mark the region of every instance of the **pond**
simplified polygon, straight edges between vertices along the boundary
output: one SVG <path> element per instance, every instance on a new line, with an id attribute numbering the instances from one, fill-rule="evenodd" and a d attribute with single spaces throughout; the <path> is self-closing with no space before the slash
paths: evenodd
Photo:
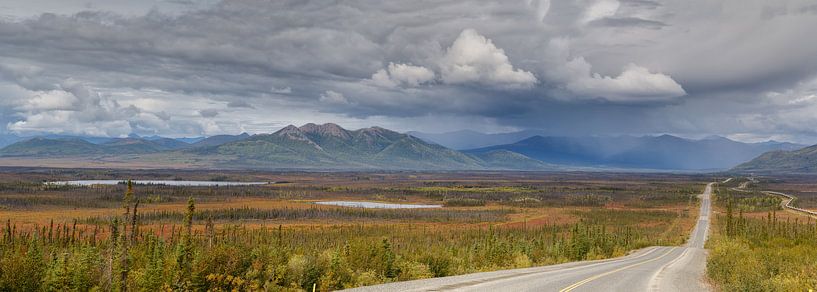
<path id="1" fill-rule="evenodd" d="M 196 181 L 174 180 L 133 180 L 132 183 L 139 185 L 155 185 L 178 186 L 240 186 L 257 185 L 274 184 L 274 182 L 245 182 L 223 181 Z M 80 186 L 103 185 L 111 185 L 124 184 L 126 180 L 74 180 L 70 181 L 64 181 L 46 182 L 47 185 L 63 185 Z"/>
<path id="2" fill-rule="evenodd" d="M 404 204 L 382 203 L 375 202 L 357 201 L 324 201 L 320 202 L 315 202 L 315 204 L 325 205 L 329 205 L 347 207 L 369 208 L 390 209 L 408 209 L 431 208 L 441 208 L 443 205 L 435 205 L 413 204 Z"/>

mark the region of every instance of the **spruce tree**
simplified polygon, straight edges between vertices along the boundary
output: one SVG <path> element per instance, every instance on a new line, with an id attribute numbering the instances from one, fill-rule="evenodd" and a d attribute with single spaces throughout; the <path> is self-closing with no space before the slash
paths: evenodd
<path id="1" fill-rule="evenodd" d="M 186 290 L 190 279 L 192 266 L 192 223 L 195 210 L 195 206 L 193 198 L 189 197 L 187 210 L 184 221 L 184 225 L 185 231 L 177 252 L 177 256 L 178 272 L 176 285 L 178 289 Z"/>

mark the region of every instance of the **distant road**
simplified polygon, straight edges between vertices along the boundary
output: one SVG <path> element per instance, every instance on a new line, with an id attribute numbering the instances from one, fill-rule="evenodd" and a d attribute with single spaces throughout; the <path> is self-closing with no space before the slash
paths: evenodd
<path id="1" fill-rule="evenodd" d="M 809 216 L 813 218 L 817 218 L 817 212 L 796 207 L 792 206 L 791 207 L 791 203 L 796 197 L 784 193 L 771 191 L 761 191 L 768 195 L 779 196 L 784 198 L 781 202 L 781 207 L 788 210 L 792 211 L 801 215 Z"/>
<path id="2" fill-rule="evenodd" d="M 505 291 L 557 291 L 561 292 L 576 291 L 707 291 L 711 289 L 704 283 L 704 274 L 706 262 L 706 251 L 703 247 L 708 235 L 711 209 L 711 193 L 714 183 L 710 183 L 699 197 L 701 202 L 699 218 L 687 244 L 680 247 L 648 247 L 624 257 L 605 260 L 577 262 L 530 268 L 497 271 L 394 283 L 357 288 L 349 291 L 488 291 L 492 292 Z"/>
<path id="3" fill-rule="evenodd" d="M 770 196 L 777 196 L 783 198 L 780 205 L 782 209 L 792 212 L 796 214 L 811 217 L 817 219 L 817 211 L 813 211 L 800 208 L 791 205 L 792 201 L 793 201 L 797 198 L 791 195 L 780 192 L 772 191 L 760 191 L 760 192 Z M 747 178 L 751 181 L 744 182 L 740 184 L 738 188 L 731 188 L 731 190 L 741 192 L 751 192 L 748 188 L 749 184 L 758 182 L 753 178 Z"/>

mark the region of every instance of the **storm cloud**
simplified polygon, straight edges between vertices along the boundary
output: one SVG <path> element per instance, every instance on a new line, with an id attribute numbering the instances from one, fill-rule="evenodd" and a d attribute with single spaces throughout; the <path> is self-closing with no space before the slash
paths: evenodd
<path id="1" fill-rule="evenodd" d="M 397 1 L 282 1 L 236 0 L 232 1 L 151 1 L 145 5 L 127 1 L 67 1 L 48 6 L 35 1 L 6 2 L 0 24 L 0 120 L 6 133 L 65 133 L 117 136 L 133 133 L 181 136 L 273 131 L 289 123 L 334 122 L 351 128 L 378 125 L 398 130 L 445 131 L 463 129 L 494 131 L 541 129 L 557 134 L 636 134 L 673 133 L 685 135 L 719 134 L 746 140 L 783 139 L 801 142 L 817 142 L 817 57 L 817 41 L 813 40 L 817 18 L 812 1 L 596 0 L 444 1 L 427 2 Z"/>

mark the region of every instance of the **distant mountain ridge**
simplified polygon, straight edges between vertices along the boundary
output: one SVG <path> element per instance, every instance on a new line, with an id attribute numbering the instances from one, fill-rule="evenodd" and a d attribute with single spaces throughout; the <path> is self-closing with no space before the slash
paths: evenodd
<path id="1" fill-rule="evenodd" d="M 162 140 L 152 141 L 142 139 L 126 138 L 117 138 L 101 144 L 95 144 L 79 138 L 61 138 L 57 139 L 51 138 L 37 137 L 18 142 L 8 146 L 0 150 L 0 156 L 67 156 L 84 155 L 107 154 L 137 154 L 154 153 L 164 151 L 179 149 L 185 146 L 177 144 L 183 142 Z"/>
<path id="2" fill-rule="evenodd" d="M 495 169 L 522 170 L 551 170 L 555 167 L 520 154 L 507 151 L 496 151 L 471 155 L 436 144 L 427 142 L 413 136 L 379 127 L 372 127 L 355 130 L 348 130 L 331 123 L 321 125 L 310 123 L 299 127 L 290 125 L 270 134 L 219 135 L 206 138 L 191 144 L 177 140 L 155 136 L 149 137 L 110 138 L 93 143 L 81 138 L 73 137 L 46 138 L 40 137 L 24 140 L 0 149 L 0 156 L 32 158 L 62 158 L 71 157 L 93 160 L 99 155 L 105 155 L 106 160 L 128 159 L 159 164 L 190 161 L 219 168 L 300 169 L 331 170 L 379 169 L 400 170 L 472 170 Z"/>
<path id="3" fill-rule="evenodd" d="M 237 135 L 217 135 L 203 138 L 191 143 L 192 147 L 207 147 L 216 146 L 228 143 L 242 140 L 250 137 L 250 135 L 246 133 L 244 133 Z"/>
<path id="4" fill-rule="evenodd" d="M 13 134 L 6 134 L 0 133 L 0 148 L 2 148 L 17 142 L 23 139 L 23 138 Z"/>
<path id="5" fill-rule="evenodd" d="M 202 167 L 229 168 L 342 170 L 373 169 L 402 170 L 552 170 L 567 169 L 664 170 L 704 171 L 728 169 L 768 151 L 799 149 L 801 145 L 771 141 L 760 143 L 744 143 L 717 136 L 694 140 L 668 135 L 654 136 L 599 136 L 565 137 L 536 135 L 509 143 L 466 150 L 455 150 L 415 136 L 378 127 L 348 130 L 331 123 L 321 125 L 310 123 L 298 127 L 290 125 L 273 133 L 261 134 L 219 135 L 196 140 L 193 144 L 181 140 L 157 136 L 143 137 L 132 135 L 127 138 L 79 137 L 53 135 L 22 140 L 0 149 L 0 157 L 41 158 L 73 158 L 95 161 L 103 157 L 107 161 L 136 161 L 150 165 L 194 165 Z M 529 131 L 505 136 L 489 136 L 500 139 L 509 139 L 534 133 Z"/>
<path id="6" fill-rule="evenodd" d="M 803 146 L 790 143 L 773 142 L 753 143 L 743 143 L 720 137 L 714 137 L 698 140 L 691 140 L 669 135 L 636 137 L 632 136 L 602 137 L 593 136 L 575 137 L 552 137 L 534 136 L 515 143 L 465 150 L 464 153 L 477 154 L 500 150 L 505 150 L 521 154 L 546 163 L 570 166 L 669 170 L 724 170 L 751 159 L 767 151 L 783 149 L 796 149 Z"/>
<path id="7" fill-rule="evenodd" d="M 439 133 L 428 133 L 413 131 L 406 133 L 432 143 L 440 144 L 446 147 L 458 150 L 462 150 L 480 148 L 497 145 L 508 144 L 513 143 L 536 135 L 547 136 L 543 131 L 530 130 L 513 132 L 488 134 L 469 130 L 462 130 L 453 132 Z"/>
<path id="8" fill-rule="evenodd" d="M 131 135 L 127 138 L 87 137 L 60 135 L 50 135 L 31 138 L 21 138 L 16 142 L 0 149 L 0 156 L 65 156 L 106 154 L 110 155 L 127 154 L 146 154 L 219 145 L 249 137 L 246 133 L 241 135 L 223 135 L 211 137 L 192 144 L 176 139 L 156 136 L 146 137 L 140 137 L 136 135 Z"/>
<path id="9" fill-rule="evenodd" d="M 782 150 L 766 152 L 752 160 L 735 167 L 730 171 L 748 173 L 811 173 L 809 174 L 817 173 L 817 144 L 797 150 L 789 151 Z"/>
<path id="10" fill-rule="evenodd" d="M 428 143 L 410 135 L 404 134 L 378 127 L 373 127 L 350 131 L 331 123 L 320 125 L 310 123 L 299 127 L 290 125 L 274 133 L 255 135 L 243 140 L 224 144 L 220 146 L 191 151 L 200 155 L 215 154 L 234 157 L 233 163 L 261 166 L 273 166 L 301 168 L 345 169 L 343 168 L 362 169 L 482 169 L 491 166 L 478 158 L 435 144 Z"/>

